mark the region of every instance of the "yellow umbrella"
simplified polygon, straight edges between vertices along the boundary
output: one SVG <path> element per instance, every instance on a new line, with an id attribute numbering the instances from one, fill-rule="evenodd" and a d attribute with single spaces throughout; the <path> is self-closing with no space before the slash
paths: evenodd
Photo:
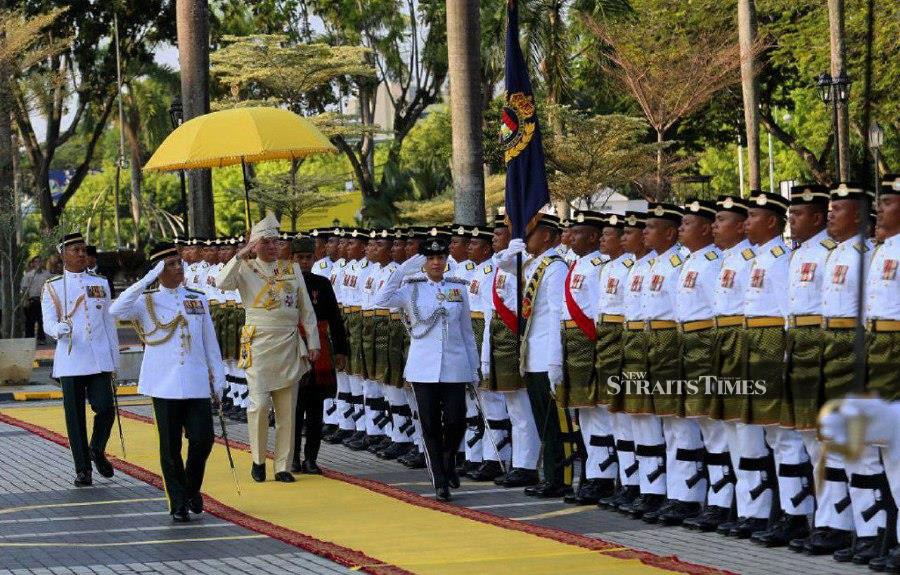
<path id="1" fill-rule="evenodd" d="M 218 167 L 282 159 L 299 159 L 311 154 L 337 151 L 327 138 L 309 121 L 288 110 L 268 107 L 248 107 L 219 111 L 194 118 L 181 125 L 168 136 L 145 165 L 143 170 L 170 171 Z M 245 216 L 249 227 L 249 183 L 244 169 L 245 199 Z"/>

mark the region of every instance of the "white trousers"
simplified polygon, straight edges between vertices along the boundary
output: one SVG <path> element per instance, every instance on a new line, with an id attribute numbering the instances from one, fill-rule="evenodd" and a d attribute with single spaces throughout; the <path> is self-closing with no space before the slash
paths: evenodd
<path id="1" fill-rule="evenodd" d="M 424 446 L 419 419 L 415 397 L 413 389 L 411 387 L 407 387 L 403 390 L 406 396 L 408 404 L 410 405 L 413 416 L 413 426 L 414 431 L 413 436 L 413 441 L 418 449 L 424 453 Z"/>
<path id="2" fill-rule="evenodd" d="M 373 400 L 380 400 L 384 397 L 381 383 L 374 380 L 363 379 L 363 391 L 365 431 L 368 436 L 384 435 L 386 432 L 384 427 L 380 427 L 377 423 L 382 412 L 368 403 Z"/>
<path id="3" fill-rule="evenodd" d="M 869 537 L 877 535 L 878 528 L 884 528 L 886 520 L 886 512 L 882 510 L 869 517 L 868 521 L 862 516 L 863 512 L 871 508 L 876 502 L 876 496 L 878 490 L 864 487 L 860 488 L 854 487 L 854 476 L 861 476 L 860 480 L 867 476 L 879 475 L 885 471 L 879 457 L 879 448 L 870 445 L 865 447 L 860 457 L 855 461 L 845 460 L 845 468 L 850 481 L 849 492 L 851 500 L 853 523 L 857 536 L 862 537 Z"/>
<path id="4" fill-rule="evenodd" d="M 658 469 L 665 464 L 665 455 L 635 455 L 639 465 L 639 482 L 641 494 L 654 494 L 665 495 L 667 484 L 666 473 L 657 474 Z M 643 414 L 631 414 L 634 439 L 637 450 L 641 446 L 657 446 L 665 444 L 661 419 L 657 415 Z"/>
<path id="5" fill-rule="evenodd" d="M 825 474 L 826 478 L 822 485 L 822 489 L 816 493 L 817 503 L 814 527 L 828 527 L 848 531 L 853 530 L 853 514 L 849 505 L 838 513 L 836 505 L 848 496 L 848 483 L 843 481 L 830 481 Z M 800 432 L 801 438 L 814 467 L 814 477 L 826 472 L 820 470 L 820 461 L 821 445 L 816 436 L 816 430 L 805 430 Z M 844 459 L 833 453 L 828 453 L 824 462 L 825 467 L 844 471 Z"/>
<path id="6" fill-rule="evenodd" d="M 482 461 L 504 461 L 509 463 L 512 455 L 512 444 L 510 432 L 505 429 L 491 428 L 491 424 L 496 425 L 502 425 L 509 422 L 509 415 L 507 409 L 505 394 L 499 392 L 478 390 L 477 392 L 488 423 L 488 427 L 485 432 L 485 436 L 482 441 Z M 496 448 L 499 447 L 499 455 Z"/>
<path id="7" fill-rule="evenodd" d="M 354 424 L 355 430 L 365 432 L 366 430 L 366 421 L 364 405 L 358 404 L 354 404 Z M 355 375 L 350 375 L 349 378 L 352 397 L 353 395 L 356 399 L 362 397 L 364 402 L 364 381 L 362 377 Z"/>
<path id="8" fill-rule="evenodd" d="M 342 398 L 335 399 L 337 407 L 336 414 L 337 418 L 337 422 L 341 430 L 355 430 L 355 424 L 352 418 L 354 407 L 350 401 Z M 350 376 L 345 372 L 337 372 L 337 384 L 338 394 L 345 397 L 351 394 Z"/>
<path id="9" fill-rule="evenodd" d="M 767 443 L 773 449 L 776 468 L 778 470 L 779 501 L 782 511 L 791 515 L 807 515 L 813 512 L 814 506 L 814 498 L 811 494 L 796 505 L 790 500 L 801 491 L 808 480 L 796 477 L 782 477 L 780 470 L 781 465 L 794 465 L 809 462 L 809 458 L 803 443 L 800 433 L 794 430 L 773 426 L 767 426 L 765 433 Z"/>
<path id="10" fill-rule="evenodd" d="M 738 422 L 724 422 L 732 463 L 736 476 L 736 483 L 735 492 L 738 516 L 742 518 L 759 518 L 766 519 L 770 516 L 771 506 L 772 490 L 768 489 L 764 491 L 755 499 L 751 498 L 750 491 L 755 488 L 763 481 L 765 474 L 761 471 L 739 470 L 740 458 L 760 458 L 768 455 L 768 450 L 766 445 L 764 428 L 756 425 L 750 425 Z"/>
<path id="11" fill-rule="evenodd" d="M 682 460 L 678 458 L 678 450 L 688 450 L 696 452 L 704 446 L 699 425 L 696 420 L 672 416 L 662 418 L 662 425 L 666 446 L 666 490 L 668 498 L 688 502 L 703 502 L 708 487 L 706 479 L 702 478 L 691 486 L 686 482 L 702 470 L 703 462 Z"/>
<path id="12" fill-rule="evenodd" d="M 506 404 L 512 428 L 512 467 L 517 468 L 536 470 L 540 453 L 541 443 L 526 388 L 510 392 L 504 392 L 506 399 Z"/>
<path id="13" fill-rule="evenodd" d="M 476 463 L 482 462 L 484 449 L 483 445 L 485 429 L 479 436 L 479 430 L 484 424 L 479 413 L 477 402 L 471 395 L 467 388 L 465 397 L 466 407 L 466 418 L 467 422 L 466 429 L 461 445 L 464 452 L 466 461 Z M 468 422 L 478 421 L 473 425 Z"/>
<path id="14" fill-rule="evenodd" d="M 629 476 L 626 472 L 631 471 L 636 460 L 634 450 L 626 451 L 619 449 L 617 450 L 618 460 L 618 466 L 619 478 L 621 485 L 628 486 L 639 486 L 639 471 L 634 471 Z M 634 440 L 633 423 L 631 415 L 623 412 L 612 414 L 613 420 L 613 434 L 617 442 L 625 442 L 634 445 Z"/>
<path id="15" fill-rule="evenodd" d="M 895 503 L 900 502 L 900 446 L 894 446 L 892 451 L 887 449 L 882 449 L 882 453 L 884 458 L 884 465 L 890 488 Z M 900 543 L 900 514 L 898 514 L 897 525 L 898 543 Z"/>
<path id="16" fill-rule="evenodd" d="M 708 454 L 727 454 L 729 450 L 725 429 L 725 425 L 722 421 L 703 417 L 695 419 L 700 428 L 704 445 Z M 707 492 L 707 504 L 730 509 L 734 496 L 734 485 L 730 481 L 723 484 L 718 492 L 713 491 L 712 487 L 722 480 L 726 473 L 728 468 L 721 465 L 707 465 L 707 472 L 709 479 L 709 488 Z"/>
<path id="17" fill-rule="evenodd" d="M 391 440 L 396 443 L 409 443 L 411 437 L 415 432 L 409 417 L 398 413 L 397 409 L 409 408 L 406 396 L 403 390 L 386 384 L 383 388 L 384 396 L 392 410 L 392 424 L 389 425 Z"/>
<path id="18" fill-rule="evenodd" d="M 585 464 L 585 478 L 590 479 L 615 479 L 618 474 L 618 463 L 609 461 L 615 452 L 614 445 L 604 446 L 592 445 L 592 438 L 594 443 L 609 441 L 612 445 L 615 441 L 613 431 L 613 420 L 614 416 L 610 414 L 606 406 L 597 406 L 592 408 L 578 408 L 578 414 L 579 424 L 587 456 Z M 601 465 L 607 466 L 601 470 Z"/>

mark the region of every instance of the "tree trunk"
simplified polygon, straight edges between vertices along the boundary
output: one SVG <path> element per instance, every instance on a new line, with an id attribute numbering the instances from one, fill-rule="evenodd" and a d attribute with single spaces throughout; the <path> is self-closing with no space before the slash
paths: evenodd
<path id="1" fill-rule="evenodd" d="M 141 194 L 143 155 L 140 142 L 140 116 L 133 100 L 130 100 L 126 113 L 124 125 L 124 131 L 130 154 L 130 184 L 131 188 L 130 201 L 130 207 L 134 226 L 132 237 L 134 249 L 140 251 L 142 244 L 142 236 L 140 232 L 141 214 Z"/>
<path id="2" fill-rule="evenodd" d="M 759 143 L 759 87 L 755 72 L 755 58 L 753 54 L 753 48 L 757 35 L 757 19 L 755 5 L 755 0 L 738 0 L 738 30 L 741 58 L 741 77 L 746 139 L 748 155 L 749 190 L 761 190 L 760 176 Z"/>
<path id="3" fill-rule="evenodd" d="M 462 0 L 447 2 L 447 40 L 450 86 L 450 106 L 452 121 L 452 165 L 454 196 L 454 222 L 470 225 L 483 225 L 485 221 L 482 127 L 483 117 L 481 86 L 481 59 L 480 50 L 473 48 L 472 39 L 480 39 L 480 0 Z"/>
<path id="4" fill-rule="evenodd" d="M 845 65 L 844 18 L 845 11 L 843 0 L 828 0 L 829 25 L 831 57 L 831 77 L 836 78 L 846 74 Z M 837 108 L 837 142 L 838 164 L 835 168 L 835 182 L 843 182 L 849 180 L 849 135 L 848 106 L 836 99 L 834 103 Z"/>
<path id="5" fill-rule="evenodd" d="M 13 336 L 17 326 L 18 288 L 21 269 L 17 232 L 18 209 L 14 196 L 14 175 L 12 157 L 14 152 L 12 144 L 12 127 L 6 90 L 0 90 L 0 214 L 3 219 L 0 223 L 0 279 L 0 303 L 2 303 L 2 325 L 0 325 L 0 337 L 8 338 Z"/>
<path id="6" fill-rule="evenodd" d="M 176 18 L 181 84 L 181 96 L 185 121 L 209 113 L 209 16 L 207 0 L 176 0 Z M 189 214 L 189 234 L 210 237 L 215 236 L 214 209 L 212 190 L 211 173 L 209 169 L 187 171 Z"/>
<path id="7" fill-rule="evenodd" d="M 662 144 L 664 141 L 664 131 L 660 129 L 657 129 L 657 154 L 656 185 L 656 192 L 655 190 L 656 201 L 661 202 L 664 198 L 665 200 L 663 166 L 663 151 Z"/>

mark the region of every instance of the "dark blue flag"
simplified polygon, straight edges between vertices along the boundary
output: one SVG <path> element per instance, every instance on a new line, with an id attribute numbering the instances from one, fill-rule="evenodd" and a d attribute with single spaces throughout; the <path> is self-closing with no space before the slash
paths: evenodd
<path id="1" fill-rule="evenodd" d="M 519 42 L 518 10 L 516 0 L 508 0 L 507 7 L 508 21 L 507 25 L 505 71 L 505 105 L 502 112 L 500 136 L 503 145 L 506 165 L 505 205 L 513 238 L 524 238 L 526 227 L 535 214 L 550 201 L 545 168 L 545 160 L 531 83 Z"/>

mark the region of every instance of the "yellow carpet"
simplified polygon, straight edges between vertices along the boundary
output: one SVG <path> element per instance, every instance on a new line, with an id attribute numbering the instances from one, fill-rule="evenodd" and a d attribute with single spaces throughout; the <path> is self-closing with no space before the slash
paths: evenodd
<path id="1" fill-rule="evenodd" d="M 426 574 L 481 573 L 550 574 L 612 573 L 625 575 L 673 572 L 649 566 L 636 559 L 625 559 L 609 555 L 624 548 L 611 548 L 606 551 L 586 548 L 408 503 L 337 479 L 298 475 L 296 484 L 286 484 L 269 481 L 258 485 L 249 478 L 250 454 L 233 449 L 243 496 L 237 495 L 229 469 L 224 445 L 216 444 L 209 461 L 203 491 L 210 497 L 245 514 L 315 538 L 359 551 L 381 562 L 413 572 Z M 108 447 L 109 454 L 156 474 L 160 474 L 155 427 L 151 424 L 122 417 L 122 423 L 126 439 L 127 458 L 123 457 L 115 428 Z M 65 436 L 62 406 L 9 408 L 0 413 Z M 681 565 L 676 571 L 705 572 L 705 567 Z M 104 480 L 98 477 L 94 483 L 102 485 Z"/>

